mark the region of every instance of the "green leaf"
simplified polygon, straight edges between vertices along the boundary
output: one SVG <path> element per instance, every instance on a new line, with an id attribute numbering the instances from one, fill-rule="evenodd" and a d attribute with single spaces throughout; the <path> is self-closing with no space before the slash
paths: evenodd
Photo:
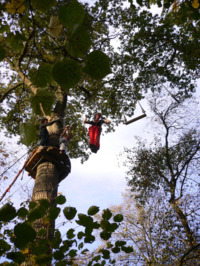
<path id="1" fill-rule="evenodd" d="M 29 208 L 30 210 L 35 208 L 37 206 L 37 202 L 35 202 L 31 201 L 29 204 Z"/>
<path id="2" fill-rule="evenodd" d="M 47 232 L 47 230 L 43 228 L 41 229 L 37 232 L 37 234 L 40 238 L 40 236 L 45 236 L 45 235 Z"/>
<path id="3" fill-rule="evenodd" d="M 61 205 L 65 203 L 66 203 L 66 197 L 62 195 L 61 195 L 57 196 L 57 198 L 55 199 L 55 203 Z"/>
<path id="4" fill-rule="evenodd" d="M 0 61 L 1 61 L 5 58 L 6 54 L 6 50 L 0 45 Z"/>
<path id="5" fill-rule="evenodd" d="M 29 122 L 25 123 L 20 123 L 20 136 L 21 142 L 27 146 L 29 146 L 37 136 L 37 131 L 36 127 L 33 123 Z"/>
<path id="6" fill-rule="evenodd" d="M 74 231 L 76 231 L 74 229 L 70 229 L 67 231 L 67 235 L 68 239 L 71 239 L 75 237 Z"/>
<path id="7" fill-rule="evenodd" d="M 51 263 L 52 259 L 52 257 L 53 256 L 44 254 L 39 256 L 36 258 L 36 263 L 39 265 L 49 265 L 47 264 Z"/>
<path id="8" fill-rule="evenodd" d="M 88 216 L 84 214 L 78 214 L 79 220 L 76 220 L 76 223 L 85 227 L 90 227 L 92 225 L 93 221 L 92 217 Z"/>
<path id="9" fill-rule="evenodd" d="M 88 215 L 94 215 L 99 212 L 99 207 L 95 206 L 91 206 L 88 210 L 87 214 L 88 212 Z"/>
<path id="10" fill-rule="evenodd" d="M 102 256 L 99 255 L 95 256 L 92 260 L 92 261 L 96 261 L 96 262 L 100 260 L 102 258 L 100 257 Z"/>
<path id="11" fill-rule="evenodd" d="M 98 50 L 92 52 L 87 56 L 87 60 L 86 65 L 84 69 L 85 72 L 93 78 L 99 80 L 103 78 L 110 73 L 111 73 L 110 64 L 108 56 L 102 52 Z"/>
<path id="12" fill-rule="evenodd" d="M 72 207 L 65 207 L 63 211 L 63 212 L 65 216 L 68 220 L 72 220 L 75 216 L 77 212 L 76 208 Z"/>
<path id="13" fill-rule="evenodd" d="M 69 251 L 68 255 L 73 258 L 74 257 L 76 256 L 77 252 L 78 251 L 73 249 Z"/>
<path id="14" fill-rule="evenodd" d="M 1 239 L 0 240 L 0 256 L 1 256 L 5 253 L 11 249 L 11 247 L 5 240 Z"/>
<path id="15" fill-rule="evenodd" d="M 71 1 L 66 5 L 64 5 L 59 8 L 58 13 L 59 18 L 62 24 L 67 28 L 71 28 L 78 24 L 78 25 L 82 24 L 83 20 L 84 20 L 85 12 L 83 6 L 79 2 L 75 1 Z"/>
<path id="16" fill-rule="evenodd" d="M 59 214 L 61 209 L 58 207 L 51 207 L 49 210 L 48 214 L 48 218 L 52 221 L 56 220 L 56 218 L 57 218 Z"/>
<path id="17" fill-rule="evenodd" d="M 30 211 L 28 215 L 28 219 L 32 222 L 38 219 L 39 219 L 43 218 L 46 213 L 46 208 L 42 207 L 43 206 L 39 206 L 35 208 Z"/>
<path id="18" fill-rule="evenodd" d="M 56 5 L 56 0 L 32 0 L 31 3 L 33 7 L 34 8 L 40 11 L 44 12 L 48 11 L 51 7 Z"/>
<path id="19" fill-rule="evenodd" d="M 123 221 L 123 215 L 122 214 L 119 214 L 115 215 L 113 219 L 115 222 L 119 222 Z"/>
<path id="20" fill-rule="evenodd" d="M 115 247 L 111 249 L 113 253 L 119 253 L 120 252 L 120 248 L 119 247 Z"/>
<path id="21" fill-rule="evenodd" d="M 54 259 L 59 260 L 60 260 L 64 259 L 65 255 L 64 257 L 63 251 L 62 253 L 60 250 L 58 250 L 54 252 L 53 255 Z"/>
<path id="22" fill-rule="evenodd" d="M 60 35 L 63 29 L 63 25 L 60 23 L 59 19 L 55 16 L 51 16 L 49 25 L 48 32 L 50 36 L 48 36 L 49 40 L 50 41 L 54 41 L 53 37 L 54 38 L 57 39 Z"/>
<path id="23" fill-rule="evenodd" d="M 102 229 L 108 231 L 108 230 L 110 226 L 110 225 L 109 221 L 104 219 L 105 220 L 101 220 L 100 225 Z"/>
<path id="24" fill-rule="evenodd" d="M 71 59 L 64 59 L 64 60 L 55 64 L 52 72 L 54 80 L 64 89 L 66 89 L 66 90 L 76 85 L 79 81 L 81 77 L 81 70 L 80 66 L 73 60 Z"/>
<path id="25" fill-rule="evenodd" d="M 52 78 L 52 66 L 50 64 L 44 63 L 39 66 L 38 70 L 36 70 L 30 74 L 30 78 L 33 84 L 37 87 L 44 87 L 51 83 L 53 79 Z"/>
<path id="26" fill-rule="evenodd" d="M 35 237 L 36 237 L 36 233 L 34 229 L 29 225 L 26 223 L 19 223 L 15 226 L 14 231 L 14 233 L 16 237 L 16 238 L 23 239 L 24 242 L 30 242 L 34 241 Z"/>
<path id="27" fill-rule="evenodd" d="M 95 241 L 95 237 L 92 235 L 86 235 L 84 241 L 86 243 L 93 243 Z"/>
<path id="28" fill-rule="evenodd" d="M 16 263 L 21 264 L 24 260 L 25 262 L 25 256 L 20 252 L 8 252 L 6 257 L 11 260 L 15 262 Z"/>
<path id="29" fill-rule="evenodd" d="M 84 235 L 85 237 L 85 233 L 83 232 L 78 232 L 77 237 L 79 238 L 77 239 L 82 239 L 83 237 Z"/>
<path id="30" fill-rule="evenodd" d="M 81 254 L 85 254 L 86 253 L 90 251 L 88 249 L 84 249 L 81 253 Z"/>
<path id="31" fill-rule="evenodd" d="M 13 206 L 8 203 L 6 204 L 2 207 L 0 209 L 0 221 L 7 222 L 11 221 L 12 219 L 16 217 L 16 210 Z"/>
<path id="32" fill-rule="evenodd" d="M 25 35 L 20 33 L 20 32 L 16 31 L 18 32 L 15 32 L 15 34 L 11 33 L 9 33 L 6 39 L 6 42 L 9 47 L 14 51 L 12 52 L 21 52 L 24 48 L 24 44 L 23 44 L 26 39 L 25 40 Z"/>
<path id="33" fill-rule="evenodd" d="M 58 249 L 60 245 L 61 241 L 62 243 L 61 233 L 58 231 L 56 231 L 53 238 L 52 237 L 51 243 L 51 247 L 55 249 Z M 64 245 L 64 240 L 63 243 Z"/>
<path id="34" fill-rule="evenodd" d="M 110 210 L 108 209 L 104 209 L 106 210 L 103 210 L 102 218 L 108 220 L 112 217 L 112 214 Z"/>
<path id="35" fill-rule="evenodd" d="M 30 98 L 32 108 L 35 114 L 39 115 L 43 114 L 41 112 L 40 104 L 42 104 L 42 108 L 44 109 L 45 114 L 50 114 L 52 107 L 52 106 L 54 102 L 54 96 L 50 90 L 46 88 L 42 88 L 38 89 L 35 95 Z"/>
<path id="36" fill-rule="evenodd" d="M 26 217 L 28 214 L 28 210 L 26 208 L 22 207 L 17 211 L 17 216 L 20 218 L 24 218 L 22 219 L 26 218 Z"/>
<path id="37" fill-rule="evenodd" d="M 133 248 L 131 246 L 125 247 L 123 245 L 121 249 L 126 253 L 132 253 L 133 252 Z"/>
<path id="38" fill-rule="evenodd" d="M 101 249 L 101 251 L 103 255 L 104 260 L 105 259 L 109 259 L 110 257 L 110 251 L 108 250 L 103 249 L 102 251 Z"/>
<path id="39" fill-rule="evenodd" d="M 119 227 L 117 223 L 111 223 L 108 229 L 109 232 L 113 232 Z"/>
<path id="40" fill-rule="evenodd" d="M 84 27 L 78 27 L 78 29 L 72 34 L 67 39 L 67 41 L 65 47 L 69 54 L 74 57 L 82 57 L 86 54 L 92 43 L 90 37 L 89 33 L 87 31 Z"/>
<path id="41" fill-rule="evenodd" d="M 84 247 L 84 243 L 82 241 L 78 246 L 78 248 L 79 250 L 83 248 Z"/>
<path id="42" fill-rule="evenodd" d="M 49 208 L 50 204 L 48 200 L 46 199 L 41 199 L 40 198 L 39 203 L 41 207 L 46 209 L 47 210 Z"/>
<path id="43" fill-rule="evenodd" d="M 107 240 L 111 237 L 111 233 L 106 231 L 102 231 L 100 234 L 100 236 L 103 240 Z"/>
<path id="44" fill-rule="evenodd" d="M 126 241 L 116 241 L 115 244 L 115 246 L 122 246 L 126 245 Z"/>
<path id="45" fill-rule="evenodd" d="M 34 245 L 33 251 L 34 255 L 39 256 L 44 254 L 48 254 L 49 251 L 48 240 L 44 238 L 42 239 L 37 239 L 36 245 Z M 36 235 L 39 236 L 39 234 Z M 44 236 L 45 238 L 45 235 Z"/>

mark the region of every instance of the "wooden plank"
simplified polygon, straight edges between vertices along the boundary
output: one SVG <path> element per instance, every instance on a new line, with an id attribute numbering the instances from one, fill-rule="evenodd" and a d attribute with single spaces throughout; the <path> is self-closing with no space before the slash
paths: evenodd
<path id="1" fill-rule="evenodd" d="M 143 114 L 139 116 L 123 123 L 126 125 L 127 125 L 136 121 L 145 117 L 146 117 L 146 114 Z"/>
<path id="2" fill-rule="evenodd" d="M 37 166 L 42 160 L 46 160 L 53 163 L 57 167 L 59 168 L 59 172 L 60 176 L 59 175 L 60 180 L 59 181 L 63 180 L 70 172 L 71 170 L 71 164 L 68 155 L 62 153 L 61 154 L 59 149 L 55 147 L 44 147 L 40 146 L 40 147 L 36 149 L 32 152 L 31 157 L 27 160 L 25 168 L 26 171 L 35 179 L 36 176 Z"/>

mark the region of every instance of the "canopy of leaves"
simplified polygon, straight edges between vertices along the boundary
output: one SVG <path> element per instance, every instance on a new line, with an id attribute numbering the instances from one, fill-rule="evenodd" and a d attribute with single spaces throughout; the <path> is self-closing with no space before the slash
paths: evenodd
<path id="1" fill-rule="evenodd" d="M 85 151 L 86 144 L 79 141 L 85 138 L 81 128 L 80 112 L 85 112 L 89 115 L 93 115 L 93 110 L 101 110 L 105 116 L 110 116 L 112 120 L 112 125 L 122 122 L 122 115 L 124 111 L 129 116 L 133 115 L 136 101 L 144 96 L 144 92 L 150 90 L 160 90 L 164 82 L 171 90 L 175 90 L 176 97 L 180 100 L 195 90 L 195 81 L 199 75 L 199 22 L 197 18 L 200 9 L 195 1 L 188 3 L 168 2 L 164 4 L 159 1 L 154 2 L 163 9 L 163 13 L 153 15 L 148 9 L 153 2 L 139 1 L 135 4 L 131 1 L 96 1 L 93 6 L 76 1 L 40 1 L 34 0 L 26 2 L 14 0 L 8 3 L 0 5 L 1 18 L 0 35 L 0 59 L 7 73 L 6 83 L 2 81 L 0 98 L 7 106 L 0 118 L 0 123 L 7 128 L 9 132 L 19 134 L 19 123 L 30 120 L 37 124 L 35 114 L 41 114 L 38 108 L 40 101 L 45 105 L 44 97 L 38 94 L 40 88 L 46 88 L 48 105 L 46 112 L 56 115 L 58 109 L 56 103 L 60 103 L 57 92 L 59 87 L 68 96 L 68 117 L 64 117 L 64 121 L 69 124 L 75 121 L 77 125 L 75 130 L 78 134 L 70 144 L 73 148 L 79 142 L 78 147 L 70 154 L 75 158 L 80 156 L 87 158 Z M 111 45 L 112 38 L 116 38 L 119 49 L 114 49 Z M 29 98 L 33 92 L 35 100 L 34 104 Z M 64 110 L 58 114 L 63 117 Z M 13 115 L 12 126 L 9 121 Z M 170 8 L 177 4 L 178 8 Z"/>

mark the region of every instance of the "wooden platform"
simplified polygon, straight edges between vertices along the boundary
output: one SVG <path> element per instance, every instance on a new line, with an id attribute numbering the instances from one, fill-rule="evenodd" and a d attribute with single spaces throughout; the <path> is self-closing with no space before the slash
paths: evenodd
<path id="1" fill-rule="evenodd" d="M 48 161 L 53 163 L 54 164 L 55 164 L 59 171 L 59 182 L 60 182 L 65 178 L 66 178 L 71 171 L 71 164 L 68 156 L 64 153 L 60 153 L 59 149 L 55 147 L 39 146 L 31 153 L 30 157 L 27 161 L 26 164 L 25 169 L 29 174 L 29 175 L 35 179 L 36 178 L 37 166 L 42 162 Z"/>

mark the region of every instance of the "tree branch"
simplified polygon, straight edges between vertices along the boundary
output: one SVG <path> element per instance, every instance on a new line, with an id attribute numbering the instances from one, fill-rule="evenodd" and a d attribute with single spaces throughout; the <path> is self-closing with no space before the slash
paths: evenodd
<path id="1" fill-rule="evenodd" d="M 18 83 L 13 86 L 7 89 L 5 93 L 4 94 L 0 94 L 0 103 L 2 103 L 7 96 L 13 91 L 17 88 L 21 86 L 22 85 L 24 84 L 22 83 Z"/>

